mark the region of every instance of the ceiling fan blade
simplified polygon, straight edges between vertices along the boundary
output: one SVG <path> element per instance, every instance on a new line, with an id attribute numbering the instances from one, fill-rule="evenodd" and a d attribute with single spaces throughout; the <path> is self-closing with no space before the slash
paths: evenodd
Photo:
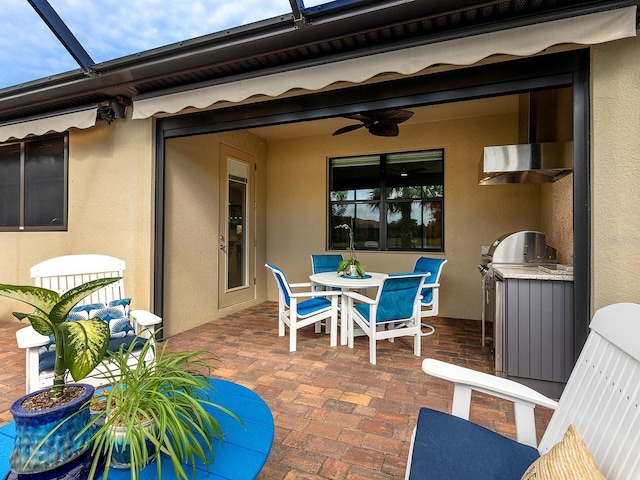
<path id="1" fill-rule="evenodd" d="M 372 121 L 372 117 L 367 114 L 358 113 L 354 114 L 351 114 L 343 115 L 343 118 L 351 119 L 365 123 L 365 122 Z"/>
<path id="2" fill-rule="evenodd" d="M 333 133 L 334 136 L 349 132 L 363 127 L 365 125 L 361 124 L 357 124 L 355 125 L 350 125 L 340 128 Z"/>
<path id="3" fill-rule="evenodd" d="M 407 120 L 413 116 L 413 112 L 405 110 L 390 110 L 379 112 L 378 121 L 382 123 L 401 123 Z"/>
<path id="4" fill-rule="evenodd" d="M 397 136 L 399 132 L 399 128 L 397 124 L 393 123 L 375 123 L 369 127 L 369 132 L 374 135 L 379 136 Z"/>

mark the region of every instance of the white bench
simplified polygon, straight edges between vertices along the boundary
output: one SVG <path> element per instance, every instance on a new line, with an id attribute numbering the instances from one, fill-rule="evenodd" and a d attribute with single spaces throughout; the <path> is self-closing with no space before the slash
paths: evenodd
<path id="1" fill-rule="evenodd" d="M 125 262 L 114 257 L 96 254 L 82 254 L 57 257 L 41 262 L 31 268 L 30 275 L 34 280 L 36 286 L 46 288 L 61 294 L 90 280 L 109 277 L 123 277 Z M 53 385 L 53 369 L 40 371 L 40 361 L 41 349 L 50 343 L 50 338 L 40 334 L 29 326 L 16 331 L 17 345 L 26 350 L 26 392 L 29 393 Z M 153 336 L 156 327 L 162 323 L 162 319 L 149 311 L 139 310 L 130 310 L 129 317 L 133 331 L 145 338 Z M 123 279 L 113 283 L 85 298 L 77 305 L 88 305 L 96 303 L 108 304 L 111 302 L 126 299 Z M 100 377 L 105 367 L 106 360 L 81 381 L 98 387 L 105 384 Z"/>

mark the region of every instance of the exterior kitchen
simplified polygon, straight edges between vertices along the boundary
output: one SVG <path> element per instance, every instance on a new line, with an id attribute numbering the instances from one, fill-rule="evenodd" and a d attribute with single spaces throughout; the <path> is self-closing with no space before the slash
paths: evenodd
<path id="1" fill-rule="evenodd" d="M 540 92 L 521 95 L 520 100 L 518 145 L 486 146 L 480 170 L 480 184 L 489 186 L 510 183 L 541 183 L 541 231 L 529 230 L 505 233 L 486 246 L 482 246 L 482 261 L 478 267 L 482 275 L 483 306 L 482 317 L 482 343 L 491 346 L 494 353 L 496 374 L 517 380 L 553 397 L 559 397 L 577 356 L 574 336 L 573 237 L 571 177 L 572 167 L 572 122 L 571 89 L 558 89 L 553 91 Z"/>

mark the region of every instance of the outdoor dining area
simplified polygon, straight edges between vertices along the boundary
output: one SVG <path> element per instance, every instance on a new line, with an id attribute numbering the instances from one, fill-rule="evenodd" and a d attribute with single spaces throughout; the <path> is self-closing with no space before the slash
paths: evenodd
<path id="1" fill-rule="evenodd" d="M 446 260 L 419 257 L 412 272 L 386 274 L 359 270 L 341 275 L 344 259 L 313 256 L 309 282 L 289 284 L 282 270 L 268 263 L 280 290 L 279 302 L 268 301 L 212 321 L 193 329 L 162 339 L 158 352 L 209 351 L 213 369 L 207 385 L 212 399 L 239 416 L 240 424 L 212 404 L 222 427 L 222 443 L 216 447 L 211 466 L 194 464 L 193 475 L 183 478 L 282 479 L 308 478 L 359 479 L 497 478 L 518 480 L 567 478 L 566 473 L 584 472 L 584 478 L 634 479 L 640 468 L 635 452 L 640 444 L 637 409 L 640 396 L 640 352 L 635 340 L 640 333 L 640 305 L 628 303 L 613 304 L 597 311 L 591 323 L 591 332 L 560 400 L 549 398 L 520 383 L 494 375 L 491 350 L 482 344 L 480 322 L 437 316 L 439 277 Z M 0 345 L 5 369 L 0 378 L 0 468 L 9 464 L 9 447 L 21 426 L 11 421 L 8 408 L 26 389 L 37 388 L 37 380 L 25 380 L 24 346 L 26 335 L 19 322 L 0 321 Z M 117 261 L 120 278 L 125 264 L 111 257 L 65 257 L 64 264 Z M 131 310 L 131 319 L 153 320 L 152 314 Z M 155 478 L 153 465 L 146 466 L 140 478 Z M 107 281 L 123 296 L 122 282 Z M 128 478 L 129 472 L 121 469 L 113 478 Z M 35 276 L 38 287 L 45 277 Z M 45 273 L 42 264 L 34 270 Z M 163 452 L 160 461 L 169 463 Z"/>
<path id="2" fill-rule="evenodd" d="M 352 349 L 355 335 L 366 335 L 369 339 L 369 362 L 376 365 L 376 341 L 385 339 L 390 340 L 406 336 L 413 337 L 414 354 L 419 357 L 421 353 L 421 337 L 434 333 L 432 325 L 423 324 L 421 318 L 437 316 L 439 311 L 439 279 L 447 259 L 419 257 L 412 272 L 402 273 L 392 273 L 366 272 L 357 262 L 355 255 L 346 260 L 339 254 L 311 254 L 312 272 L 307 283 L 289 283 L 283 270 L 269 263 L 264 265 L 273 272 L 279 291 L 279 335 L 283 337 L 288 329 L 290 339 L 289 346 L 291 352 L 296 351 L 297 329 L 315 324 L 315 331 L 319 333 L 323 325 L 330 336 L 330 346 L 337 346 L 338 324 L 340 332 L 340 345 L 348 345 Z M 371 297 L 365 296 L 368 290 L 373 292 Z"/>

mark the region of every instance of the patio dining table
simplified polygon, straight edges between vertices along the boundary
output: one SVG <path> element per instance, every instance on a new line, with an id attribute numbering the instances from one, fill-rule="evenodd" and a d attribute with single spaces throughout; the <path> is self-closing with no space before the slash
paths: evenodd
<path id="1" fill-rule="evenodd" d="M 335 272 L 324 272 L 310 275 L 310 281 L 315 284 L 327 287 L 338 288 L 342 290 L 360 290 L 370 288 L 377 288 L 381 286 L 384 280 L 388 275 L 383 273 L 367 272 L 363 278 L 359 278 L 356 276 L 348 276 L 340 275 Z M 341 345 L 347 345 L 348 309 L 341 309 L 340 318 L 340 341 Z"/>

